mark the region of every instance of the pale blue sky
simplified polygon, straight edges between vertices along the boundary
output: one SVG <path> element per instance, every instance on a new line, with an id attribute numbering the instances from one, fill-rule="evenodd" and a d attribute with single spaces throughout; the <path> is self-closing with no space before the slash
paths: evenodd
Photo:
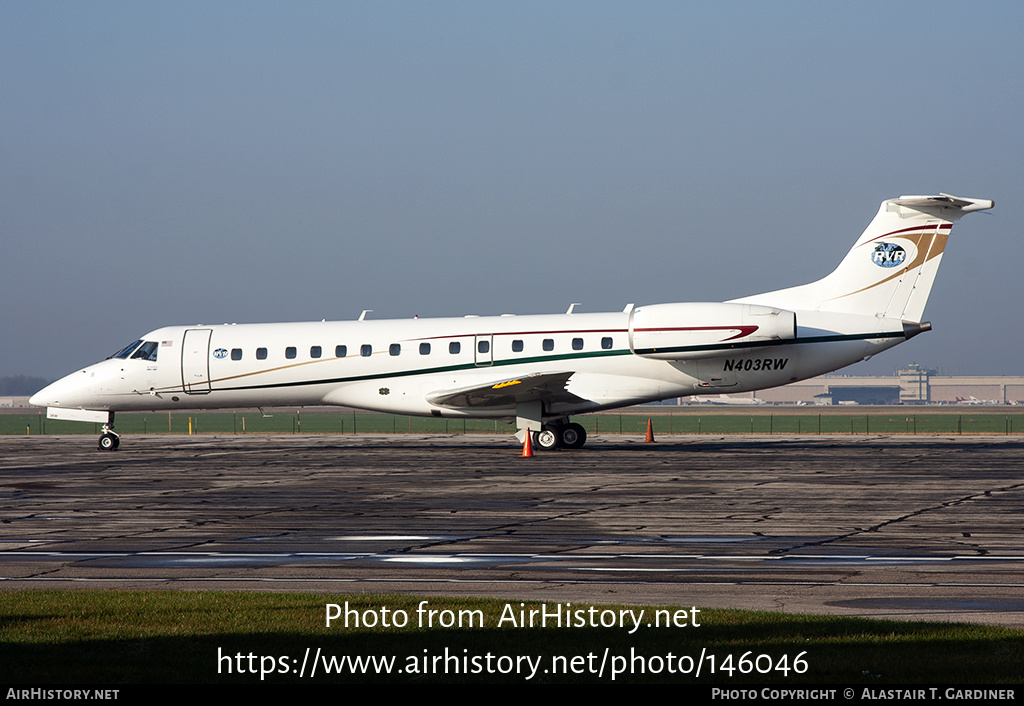
<path id="1" fill-rule="evenodd" d="M 576 300 L 580 311 L 619 310 L 628 302 L 715 301 L 815 280 L 836 265 L 886 197 L 939 191 L 997 200 L 992 215 L 970 215 L 956 228 L 926 314 L 936 329 L 852 371 L 886 372 L 912 361 L 960 374 L 1021 374 L 1020 273 L 1024 252 L 1016 227 L 1023 193 L 1024 6 L 1018 3 L 870 2 L 683 3 L 675 2 L 245 2 L 8 2 L 0 12 L 0 215 L 4 252 L 0 285 L 0 375 L 27 374 L 53 378 L 108 355 L 152 328 L 176 324 L 355 318 L 366 307 L 377 317 L 559 312 Z"/>

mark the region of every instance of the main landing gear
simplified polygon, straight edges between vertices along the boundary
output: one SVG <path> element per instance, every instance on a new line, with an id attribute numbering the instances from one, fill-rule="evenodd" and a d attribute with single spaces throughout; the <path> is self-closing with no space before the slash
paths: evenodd
<path id="1" fill-rule="evenodd" d="M 118 449 L 119 445 L 119 436 L 115 433 L 110 425 L 104 424 L 102 428 L 103 432 L 99 438 L 98 443 L 99 450 L 108 451 L 112 451 Z"/>
<path id="2" fill-rule="evenodd" d="M 568 417 L 549 417 L 547 422 L 542 421 L 546 417 L 541 399 L 516 403 L 516 437 L 521 443 L 525 442 L 527 431 L 531 436 L 532 446 L 538 450 L 554 450 L 559 448 L 574 449 L 580 448 L 585 444 L 587 436 L 585 429 L 579 424 L 570 422 Z"/>
<path id="3" fill-rule="evenodd" d="M 554 450 L 559 448 L 574 449 L 579 449 L 585 444 L 587 437 L 586 431 L 583 426 L 577 423 L 554 422 L 544 425 L 540 431 L 533 433 L 533 445 L 540 450 Z"/>

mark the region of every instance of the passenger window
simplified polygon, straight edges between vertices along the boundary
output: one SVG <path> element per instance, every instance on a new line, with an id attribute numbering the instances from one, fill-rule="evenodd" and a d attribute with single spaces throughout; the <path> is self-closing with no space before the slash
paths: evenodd
<path id="1" fill-rule="evenodd" d="M 360 355 L 363 357 L 368 357 L 372 355 L 372 346 L 368 344 L 362 344 L 360 351 Z"/>
<path id="2" fill-rule="evenodd" d="M 478 341 L 478 352 L 484 354 L 489 352 L 489 342 L 485 340 Z"/>
<path id="3" fill-rule="evenodd" d="M 401 351 L 401 344 L 394 343 L 389 346 L 389 354 L 392 356 L 396 356 L 400 355 Z"/>
<path id="4" fill-rule="evenodd" d="M 267 350 L 264 346 L 256 349 L 256 358 L 259 360 L 263 360 L 267 359 Z"/>
<path id="5" fill-rule="evenodd" d="M 342 358 L 347 356 L 347 346 L 343 345 L 337 345 L 335 349 L 335 356 L 338 358 Z"/>
<path id="6" fill-rule="evenodd" d="M 583 338 L 572 338 L 572 346 L 573 350 L 583 350 Z"/>
<path id="7" fill-rule="evenodd" d="M 231 349 L 231 360 L 237 361 L 242 359 L 242 349 L 238 348 Z"/>
<path id="8" fill-rule="evenodd" d="M 291 346 L 286 348 L 285 353 L 285 357 L 288 359 L 292 359 L 296 358 L 297 352 L 296 347 Z"/>
<path id="9" fill-rule="evenodd" d="M 429 355 L 431 350 L 431 344 L 427 342 L 422 342 L 419 346 L 419 353 L 422 355 Z"/>
<path id="10" fill-rule="evenodd" d="M 544 351 L 553 351 L 554 347 L 554 343 L 553 339 L 544 339 L 543 342 L 542 347 Z"/>
<path id="11" fill-rule="evenodd" d="M 522 340 L 517 339 L 512 341 L 512 352 L 522 352 L 524 348 L 524 345 Z"/>
<path id="12" fill-rule="evenodd" d="M 601 345 L 602 349 L 608 350 L 612 348 L 613 345 L 613 341 L 611 337 L 603 337 L 601 341 Z"/>
<path id="13" fill-rule="evenodd" d="M 449 343 L 449 350 L 450 354 L 458 354 L 461 349 L 461 345 L 459 341 L 454 341 Z"/>
<path id="14" fill-rule="evenodd" d="M 322 350 L 320 346 L 312 346 L 310 349 L 310 358 L 317 359 L 321 358 Z"/>

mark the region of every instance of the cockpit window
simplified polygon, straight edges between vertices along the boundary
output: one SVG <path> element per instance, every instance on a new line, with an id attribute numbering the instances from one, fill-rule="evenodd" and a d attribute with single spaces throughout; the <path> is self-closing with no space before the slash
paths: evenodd
<path id="1" fill-rule="evenodd" d="M 154 362 L 157 360 L 158 343 L 153 341 L 147 341 L 130 357 L 133 359 L 141 359 Z"/>
<path id="2" fill-rule="evenodd" d="M 127 359 L 131 354 L 143 341 L 139 339 L 119 351 L 108 358 L 114 358 Z"/>

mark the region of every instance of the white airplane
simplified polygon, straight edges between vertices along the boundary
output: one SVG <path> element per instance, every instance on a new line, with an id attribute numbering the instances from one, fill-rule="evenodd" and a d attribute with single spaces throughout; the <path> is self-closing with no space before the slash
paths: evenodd
<path id="1" fill-rule="evenodd" d="M 357 321 L 166 327 L 152 331 L 108 358 L 58 380 L 33 396 L 30 404 L 48 407 L 47 418 L 103 423 L 99 449 L 117 449 L 114 412 L 276 406 L 337 405 L 398 414 L 443 417 L 503 418 L 515 422 L 520 443 L 529 432 L 538 449 L 579 448 L 587 441 L 584 427 L 568 419 L 573 415 L 677 397 L 753 391 L 814 377 L 868 358 L 932 327 L 921 319 L 953 223 L 966 213 L 993 208 L 992 200 L 938 196 L 906 196 L 885 201 L 870 224 L 832 274 L 809 284 L 718 303 L 674 303 L 627 307 L 619 313 L 574 313 L 571 305 L 566 314 L 370 321 L 361 315 Z"/>
<path id="2" fill-rule="evenodd" d="M 714 396 L 693 396 L 692 401 L 700 404 L 717 405 L 728 405 L 757 406 L 766 404 L 766 400 L 750 397 L 735 397 L 725 394 Z"/>

